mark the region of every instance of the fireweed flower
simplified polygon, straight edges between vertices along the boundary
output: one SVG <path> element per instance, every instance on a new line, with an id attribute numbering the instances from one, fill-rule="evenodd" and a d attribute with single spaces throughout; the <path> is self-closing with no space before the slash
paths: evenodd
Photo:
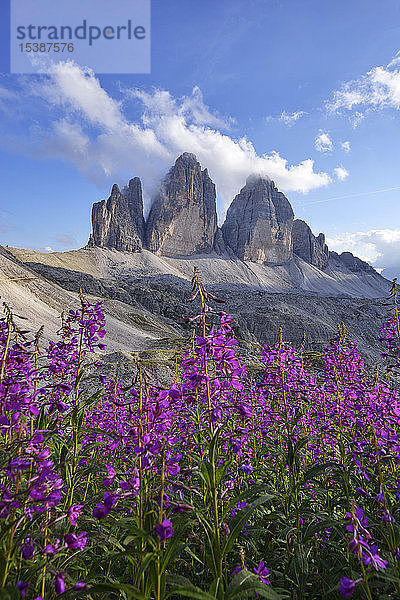
<path id="1" fill-rule="evenodd" d="M 165 541 L 167 539 L 172 537 L 174 532 L 171 520 L 168 519 L 164 519 L 161 523 L 157 524 L 155 528 L 155 531 L 158 537 L 161 541 Z"/>
<path id="2" fill-rule="evenodd" d="M 234 576 L 241 572 L 243 570 L 247 570 L 247 566 L 246 565 L 238 564 L 235 568 L 232 573 Z"/>
<path id="3" fill-rule="evenodd" d="M 19 581 L 18 581 L 16 585 L 16 586 L 19 591 L 22 598 L 24 598 L 26 595 L 27 594 L 30 583 L 29 582 Z"/>
<path id="4" fill-rule="evenodd" d="M 25 539 L 21 549 L 22 559 L 26 560 L 30 558 L 34 555 L 34 551 L 35 547 L 33 542 L 31 538 L 30 539 L 29 537 Z"/>
<path id="5" fill-rule="evenodd" d="M 253 471 L 253 468 L 251 464 L 249 463 L 243 463 L 240 468 L 246 475 L 250 475 Z"/>
<path id="6" fill-rule="evenodd" d="M 65 590 L 65 585 L 64 576 L 61 572 L 55 576 L 54 582 L 54 586 L 55 592 L 59 595 L 63 594 Z"/>
<path id="7" fill-rule="evenodd" d="M 111 513 L 119 498 L 121 515 L 133 520 L 137 519 L 139 482 L 145 481 L 143 493 L 160 503 L 160 476 L 163 458 L 167 477 L 164 493 L 164 508 L 172 514 L 194 509 L 185 502 L 198 483 L 197 459 L 204 460 L 207 450 L 206 435 L 210 419 L 221 427 L 217 453 L 217 467 L 228 455 L 232 462 L 220 483 L 220 499 L 225 498 L 224 507 L 232 499 L 234 489 L 242 491 L 252 485 L 249 479 L 253 464 L 273 465 L 287 449 L 282 437 L 287 417 L 295 444 L 306 432 L 310 439 L 298 454 L 303 469 L 329 461 L 341 466 L 343 459 L 337 440 L 341 438 L 357 479 L 358 496 L 367 498 L 374 530 L 360 507 L 346 514 L 352 560 L 359 558 L 368 570 L 383 570 L 389 565 L 383 556 L 391 557 L 383 535 L 379 535 L 383 557 L 372 543 L 371 532 L 385 532 L 385 523 L 398 516 L 387 513 L 376 491 L 388 490 L 388 498 L 399 492 L 400 436 L 400 392 L 387 381 L 369 381 L 356 346 L 333 342 L 323 351 L 323 370 L 316 376 L 296 350 L 285 343 L 263 348 L 264 371 L 258 380 L 250 379 L 237 351 L 237 343 L 231 336 L 231 318 L 226 315 L 183 355 L 180 376 L 168 390 L 148 382 L 139 390 L 136 380 L 126 387 L 116 376 L 104 378 L 99 402 L 85 407 L 79 446 L 86 450 L 78 457 L 77 477 L 96 456 L 96 469 L 87 488 L 79 483 L 72 491 L 61 479 L 58 459 L 51 438 L 54 431 L 70 446 L 71 437 L 70 412 L 75 405 L 76 378 L 85 354 L 99 348 L 104 329 L 103 316 L 86 303 L 84 309 L 88 323 L 80 310 L 74 310 L 65 318 L 59 342 L 50 343 L 42 355 L 40 368 L 35 370 L 32 352 L 20 342 L 9 345 L 0 392 L 0 440 L 5 446 L 7 459 L 1 472 L 0 505 L 1 526 L 14 511 L 25 527 L 22 542 L 19 528 L 13 541 L 24 558 L 29 559 L 40 551 L 48 560 L 48 573 L 55 575 L 52 557 L 62 550 L 72 564 L 76 553 L 85 549 L 90 532 L 68 532 L 69 525 L 76 527 L 85 506 L 99 521 Z M 318 498 L 315 481 L 301 487 L 302 506 L 312 506 Z M 172 521 L 166 519 L 154 528 L 153 535 L 164 542 L 173 535 Z M 256 554 L 253 571 L 265 583 L 269 581 L 268 569 Z M 341 594 L 349 598 L 358 582 L 342 577 Z M 376 471 L 377 459 L 385 458 L 384 488 L 380 487 Z M 54 583 L 57 594 L 64 593 L 66 573 L 58 573 Z M 7 330 L 0 318 L 0 363 L 7 339 Z M 93 497 L 103 480 L 108 490 L 97 504 Z M 44 422 L 42 430 L 35 431 L 36 416 L 42 412 Z M 50 523 L 45 549 L 41 547 L 45 523 Z M 325 528 L 318 537 L 321 546 L 325 546 L 329 531 Z M 220 535 L 229 535 L 229 524 L 221 522 Z M 55 521 L 61 542 L 51 535 L 51 526 Z M 20 575 L 12 571 L 7 582 L 13 585 Z M 235 503 L 232 518 L 247 505 Z M 70 571 L 79 578 L 79 558 Z M 79 581 L 70 589 L 83 590 L 87 584 Z M 96 530 L 107 531 L 107 523 L 96 523 Z M 302 516 L 307 523 L 313 519 L 308 509 Z M 329 473 L 335 492 L 338 488 L 334 473 Z M 79 340 L 83 334 L 83 353 L 79 358 Z M 85 393 L 84 384 L 79 383 L 79 395 Z M 256 479 L 258 484 L 263 476 L 261 468 Z M 198 411 L 199 419 L 193 420 L 194 409 Z M 372 426 L 377 443 L 371 439 Z M 28 566 L 21 561 L 22 573 Z M 282 391 L 288 403 L 283 404 Z"/>
<path id="8" fill-rule="evenodd" d="M 77 582 L 72 588 L 72 590 L 81 591 L 85 590 L 88 587 L 86 583 L 82 582 Z"/>
<path id="9" fill-rule="evenodd" d="M 252 411 L 251 407 L 245 404 L 239 404 L 237 407 L 239 414 L 246 418 L 251 418 L 252 416 Z"/>
<path id="10" fill-rule="evenodd" d="M 100 520 L 106 517 L 110 513 L 112 509 L 118 501 L 118 495 L 107 492 L 105 492 L 103 496 L 103 503 L 97 503 L 95 508 L 93 511 L 93 516 Z"/>
<path id="11" fill-rule="evenodd" d="M 367 539 L 371 538 L 371 534 L 365 529 L 368 525 L 368 518 L 364 516 L 364 510 L 360 507 L 356 507 L 353 513 L 346 512 L 346 519 L 350 521 L 350 524 L 346 526 L 347 531 L 352 532 L 356 535 L 356 534 L 360 534 L 366 537 Z"/>
<path id="12" fill-rule="evenodd" d="M 342 577 L 340 581 L 340 593 L 343 597 L 347 598 L 352 596 L 355 590 L 356 586 L 356 582 L 351 579 L 347 577 Z"/>
<path id="13" fill-rule="evenodd" d="M 43 553 L 47 555 L 48 556 L 54 556 L 58 552 L 60 541 L 57 537 L 53 543 L 47 543 L 43 551 Z"/>
<path id="14" fill-rule="evenodd" d="M 68 548 L 75 550 L 81 550 L 81 551 L 85 548 L 87 541 L 86 531 L 84 531 L 79 534 L 69 533 L 64 536 L 65 542 Z"/>
<path id="15" fill-rule="evenodd" d="M 367 540 L 371 540 L 372 536 L 366 528 L 368 525 L 368 518 L 364 516 L 363 508 L 356 507 L 353 514 L 346 512 L 346 518 L 352 523 L 346 526 L 347 530 L 353 533 L 353 537 L 349 543 L 349 548 L 352 553 L 359 556 L 364 564 L 371 567 L 377 571 L 385 570 L 388 562 L 379 556 L 377 547 L 374 545 L 371 546 Z"/>
<path id="16" fill-rule="evenodd" d="M 114 467 L 110 464 L 106 464 L 107 473 L 107 477 L 103 480 L 102 484 L 104 487 L 108 487 L 112 485 L 116 476 L 116 472 Z"/>
<path id="17" fill-rule="evenodd" d="M 212 423 L 216 423 L 214 422 L 221 420 L 222 415 L 222 411 L 221 408 L 217 407 L 216 407 L 211 410 L 211 412 L 210 419 Z"/>
<path id="18" fill-rule="evenodd" d="M 377 571 L 385 570 L 388 564 L 388 561 L 384 560 L 378 555 L 378 548 L 374 545 L 368 548 L 363 551 L 362 558 L 363 561 L 366 566 L 370 566 L 369 565 Z"/>
<path id="19" fill-rule="evenodd" d="M 71 524 L 71 525 L 75 526 L 77 525 L 77 521 L 81 515 L 84 505 L 77 504 L 79 505 L 73 505 L 68 509 L 67 514 L 69 520 Z"/>
<path id="20" fill-rule="evenodd" d="M 258 568 L 253 568 L 254 573 L 258 575 L 260 578 L 261 582 L 268 585 L 270 582 L 267 578 L 269 574 L 269 569 L 265 566 L 265 562 L 264 561 L 260 561 L 257 567 Z"/>

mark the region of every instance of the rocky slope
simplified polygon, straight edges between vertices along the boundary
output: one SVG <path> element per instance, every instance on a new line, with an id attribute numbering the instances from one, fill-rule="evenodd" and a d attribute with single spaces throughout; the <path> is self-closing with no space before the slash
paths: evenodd
<path id="1" fill-rule="evenodd" d="M 69 302 L 74 301 L 80 288 L 91 297 L 105 300 L 106 309 L 115 302 L 118 307 L 117 317 L 126 333 L 119 332 L 122 348 L 126 351 L 129 338 L 132 351 L 155 345 L 156 339 L 185 337 L 188 333 L 182 324 L 182 316 L 193 316 L 194 306 L 185 302 L 191 290 L 190 280 L 195 264 L 207 286 L 227 303 L 221 308 L 234 314 L 238 336 L 252 342 L 271 343 L 275 340 L 281 326 L 286 339 L 300 345 L 306 335 L 305 348 L 314 350 L 321 349 L 335 332 L 338 323 L 344 321 L 351 335 L 360 341 L 360 346 L 372 362 L 379 356 L 380 346 L 377 342 L 379 328 L 387 310 L 384 298 L 389 290 L 389 282 L 383 287 L 375 278 L 376 274 L 358 274 L 334 264 L 329 266 L 330 273 L 325 273 L 297 257 L 285 266 L 271 266 L 219 258 L 216 254 L 182 258 L 159 257 L 147 251 L 129 253 L 101 248 L 90 248 L 64 253 L 43 254 L 25 250 L 9 249 L 13 256 L 42 282 L 46 281 L 57 296 L 65 290 L 70 295 L 57 301 L 57 307 L 65 309 Z M 27 300 L 18 310 L 29 315 L 30 304 Z M 46 291 L 39 299 L 44 303 L 53 296 Z M 118 337 L 113 333 L 112 348 L 118 348 Z M 12 291 L 6 298 L 12 305 L 16 295 Z M 107 327 L 115 328 L 114 324 L 107 313 Z M 138 335 L 142 322 L 146 328 Z M 380 288 L 382 298 L 376 297 Z"/>
<path id="2" fill-rule="evenodd" d="M 78 308 L 80 304 L 78 297 L 79 285 L 74 287 L 60 285 L 40 274 L 40 269 L 34 269 L 17 258 L 18 252 L 12 252 L 0 245 L 0 278 L 1 302 L 6 302 L 14 312 L 17 324 L 24 329 L 28 327 L 34 332 L 44 327 L 43 336 L 45 340 L 54 339 L 61 324 L 60 314 L 70 308 Z M 130 298 L 128 305 L 116 294 L 110 295 L 104 294 L 101 298 L 104 303 L 108 333 L 106 342 L 109 351 L 124 351 L 141 350 L 153 346 L 154 342 L 166 338 L 171 339 L 180 338 L 182 331 L 172 323 L 151 313 Z M 96 289 L 93 285 L 90 290 L 86 290 L 89 300 L 99 299 Z M 84 287 L 85 276 L 81 271 L 78 276 L 82 281 Z M 20 315 L 28 320 L 21 320 Z M 41 255 L 37 253 L 39 260 Z"/>
<path id="3" fill-rule="evenodd" d="M 37 328 L 44 322 L 47 336 L 54 335 L 59 325 L 57 314 L 69 306 L 76 306 L 79 288 L 88 296 L 105 301 L 110 349 L 115 350 L 142 350 L 166 339 L 166 346 L 189 334 L 180 317 L 193 314 L 194 307 L 186 303 L 194 266 L 198 267 L 204 283 L 226 301 L 225 310 L 235 315 L 237 335 L 253 343 L 273 343 L 281 326 L 287 339 L 299 345 L 305 336 L 306 349 L 320 349 L 335 332 L 338 323 L 343 320 L 371 362 L 379 356 L 379 328 L 386 312 L 383 300 L 388 294 L 391 285 L 368 264 L 346 252 L 340 255 L 328 251 L 323 233 L 315 236 L 305 221 L 295 220 L 290 203 L 269 179 L 252 176 L 233 201 L 221 230 L 217 227 L 216 189 L 206 170 L 202 168 L 194 155 L 186 153 L 179 157 L 163 182 L 145 223 L 140 179 L 136 177 L 122 191 L 114 185 L 109 200 L 94 204 L 92 216 L 93 232 L 86 248 L 70 252 L 45 254 L 21 249 L 0 249 L 0 277 L 3 281 L 1 296 L 20 313 L 27 316 Z"/>

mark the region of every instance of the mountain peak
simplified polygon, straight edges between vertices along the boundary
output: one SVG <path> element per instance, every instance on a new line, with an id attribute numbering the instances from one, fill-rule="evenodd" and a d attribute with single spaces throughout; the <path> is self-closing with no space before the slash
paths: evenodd
<path id="1" fill-rule="evenodd" d="M 324 234 L 320 234 L 316 238 L 307 223 L 301 219 L 296 219 L 293 224 L 292 238 L 293 242 L 293 252 L 308 263 L 313 265 L 320 269 L 325 268 L 328 262 L 329 256 L 329 251 L 327 246 L 325 243 L 325 238 Z"/>
<path id="2" fill-rule="evenodd" d="M 235 198 L 229 208 L 222 229 L 225 242 L 241 260 L 248 260 L 261 263 L 280 264 L 292 259 L 292 227 L 294 215 L 291 205 L 283 193 L 279 192 L 272 180 L 266 177 L 257 175 L 247 178 L 246 184 Z"/>
<path id="3" fill-rule="evenodd" d="M 253 186 L 262 185 L 271 187 L 276 188 L 275 184 L 267 175 L 258 173 L 252 173 L 247 177 L 246 181 L 246 185 Z"/>
<path id="4" fill-rule="evenodd" d="M 113 185 L 110 196 L 106 202 L 105 200 L 93 204 L 92 211 L 92 228 L 93 232 L 89 240 L 89 246 L 102 246 L 123 251 L 135 252 L 142 250 L 144 237 L 144 225 L 142 191 L 140 179 L 136 177 L 131 179 L 127 187 L 121 192 L 117 184 Z"/>
<path id="5" fill-rule="evenodd" d="M 190 153 L 184 153 L 178 158 L 165 179 L 158 194 L 154 200 L 151 208 L 146 226 L 146 238 L 147 248 L 155 254 L 170 256 L 189 255 L 212 250 L 217 227 L 216 196 L 215 186 L 208 174 L 208 170 L 201 171 L 201 167 L 195 155 Z"/>
<path id="6" fill-rule="evenodd" d="M 176 159 L 175 164 L 180 163 L 193 164 L 198 162 L 196 155 L 192 153 L 186 152 L 184 152 Z"/>

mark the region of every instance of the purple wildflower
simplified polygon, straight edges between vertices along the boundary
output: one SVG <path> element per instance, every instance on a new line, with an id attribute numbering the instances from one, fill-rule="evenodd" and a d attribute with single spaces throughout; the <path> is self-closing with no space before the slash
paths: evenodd
<path id="1" fill-rule="evenodd" d="M 55 576 L 54 583 L 55 592 L 59 595 L 63 594 L 65 590 L 65 583 L 63 574 L 60 573 Z"/>
<path id="2" fill-rule="evenodd" d="M 81 551 L 85 548 L 87 541 L 86 531 L 84 531 L 79 534 L 71 533 L 66 534 L 64 537 L 65 542 L 68 548 L 75 550 L 79 550 Z"/>
<path id="3" fill-rule="evenodd" d="M 347 598 L 352 596 L 355 590 L 356 584 L 353 580 L 345 576 L 341 578 L 340 583 L 340 593 L 343 597 Z"/>
<path id="4" fill-rule="evenodd" d="M 257 567 L 258 568 L 253 568 L 254 573 L 258 575 L 260 578 L 261 582 L 268 585 L 270 582 L 267 578 L 269 574 L 269 569 L 265 566 L 265 562 L 264 561 L 260 561 Z"/>
<path id="5" fill-rule="evenodd" d="M 171 520 L 167 519 L 165 519 L 155 527 L 155 531 L 158 537 L 161 541 L 165 541 L 167 539 L 172 537 L 174 532 Z"/>
<path id="6" fill-rule="evenodd" d="M 22 598 L 24 598 L 26 595 L 30 584 L 29 582 L 19 581 L 18 581 L 16 585 L 16 586 L 19 591 Z"/>
<path id="7" fill-rule="evenodd" d="M 24 541 L 21 551 L 23 559 L 26 560 L 32 557 L 34 553 L 34 544 L 31 538 L 27 537 Z"/>
<path id="8" fill-rule="evenodd" d="M 84 505 L 79 504 L 77 505 L 73 505 L 68 509 L 67 514 L 71 525 L 75 526 L 77 525 L 77 521 L 79 518 L 82 512 Z"/>

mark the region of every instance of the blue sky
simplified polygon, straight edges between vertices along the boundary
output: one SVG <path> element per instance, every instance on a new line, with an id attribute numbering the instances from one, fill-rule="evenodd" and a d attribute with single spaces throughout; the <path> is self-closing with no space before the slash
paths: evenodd
<path id="1" fill-rule="evenodd" d="M 397 267 L 400 247 L 400 176 L 399 172 L 400 92 L 400 5 L 398 1 L 342 0 L 335 1 L 213 0 L 152 0 L 152 66 L 150 75 L 95 75 L 87 70 L 90 65 L 67 64 L 48 69 L 44 75 L 9 75 L 9 16 L 6 2 L 1 3 L 0 102 L 0 161 L 1 169 L 0 242 L 22 247 L 64 250 L 85 245 L 90 231 L 91 203 L 107 197 L 114 181 L 122 185 L 132 176 L 142 177 L 147 206 L 160 178 L 181 151 L 194 151 L 217 184 L 220 218 L 252 170 L 269 174 L 292 202 L 297 217 L 305 219 L 316 233 L 324 231 L 333 249 L 349 249 L 380 267 Z"/>

